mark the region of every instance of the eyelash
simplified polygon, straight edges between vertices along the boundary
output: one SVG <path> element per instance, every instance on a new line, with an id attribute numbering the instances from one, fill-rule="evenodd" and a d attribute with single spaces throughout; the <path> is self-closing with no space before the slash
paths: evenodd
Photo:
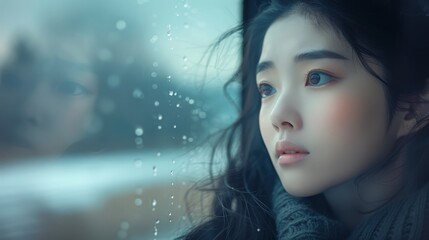
<path id="1" fill-rule="evenodd" d="M 306 79 L 305 86 L 320 87 L 332 81 L 338 79 L 332 75 L 327 73 L 323 71 L 317 70 L 312 70 L 307 74 Z M 265 98 L 270 96 L 276 93 L 276 91 L 274 87 L 267 83 L 261 82 L 263 83 L 258 84 L 258 90 L 260 94 L 261 98 Z M 315 77 L 317 76 L 312 74 L 318 74 L 319 76 L 319 80 L 323 78 L 319 75 L 321 75 L 329 78 L 326 82 L 321 85 L 311 85 L 309 84 L 311 80 L 318 80 L 316 79 L 311 79 L 309 78 L 313 76 Z M 266 91 L 268 91 L 270 90 L 275 92 L 266 93 Z M 269 90 L 265 89 L 267 88 L 271 88 Z"/>

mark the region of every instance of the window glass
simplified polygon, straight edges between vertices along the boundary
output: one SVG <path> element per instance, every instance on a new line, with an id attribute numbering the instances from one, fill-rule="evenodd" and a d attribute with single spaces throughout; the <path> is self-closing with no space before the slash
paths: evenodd
<path id="1" fill-rule="evenodd" d="M 71 236 L 75 239 L 170 239 L 186 228 L 187 219 L 183 197 L 193 181 L 205 176 L 209 150 L 205 144 L 207 137 L 232 122 L 236 116 L 236 108 L 224 97 L 222 87 L 236 67 L 241 50 L 238 37 L 225 42 L 212 52 L 210 46 L 224 32 L 240 22 L 241 0 L 204 1 L 200 0 L 93 0 L 89 1 L 79 0 L 58 1 L 50 0 L 2 0 L 0 4 L 0 185 L 0 239 L 64 239 Z M 238 103 L 238 88 L 230 90 L 234 101 Z"/>

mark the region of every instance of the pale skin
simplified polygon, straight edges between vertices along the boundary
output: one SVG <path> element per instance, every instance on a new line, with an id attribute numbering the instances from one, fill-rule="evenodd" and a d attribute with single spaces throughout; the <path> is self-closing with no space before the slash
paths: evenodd
<path id="1" fill-rule="evenodd" d="M 407 111 L 395 112 L 390 126 L 388 126 L 387 110 L 388 108 L 382 83 L 368 72 L 357 58 L 353 50 L 343 38 L 327 24 L 316 25 L 313 20 L 296 13 L 278 19 L 270 26 L 265 36 L 259 62 L 256 80 L 262 96 L 259 119 L 261 134 L 275 169 L 286 191 L 295 196 L 310 196 L 323 193 L 336 216 L 352 229 L 370 215 L 358 212 L 371 210 L 378 206 L 397 192 L 401 184 L 401 164 L 403 160 L 400 156 L 387 168 L 382 171 L 370 176 L 360 183 L 358 192 L 354 183 L 356 177 L 368 171 L 382 160 L 392 148 L 397 139 L 409 133 L 415 120 L 409 117 Z M 286 140 L 307 149 L 309 153 L 304 160 L 288 165 L 279 164 L 276 152 L 276 142 Z M 382 69 L 375 64 L 371 64 L 375 71 L 383 76 Z"/>

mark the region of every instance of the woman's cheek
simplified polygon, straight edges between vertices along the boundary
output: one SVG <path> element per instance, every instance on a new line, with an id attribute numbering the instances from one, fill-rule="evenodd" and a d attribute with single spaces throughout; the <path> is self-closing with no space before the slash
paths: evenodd
<path id="1" fill-rule="evenodd" d="M 347 94 L 342 94 L 323 101 L 323 106 L 318 104 L 318 115 L 311 118 L 317 120 L 316 124 L 317 130 L 322 132 L 322 137 L 328 133 L 327 140 L 334 138 L 331 140 L 342 140 L 353 137 L 363 130 L 364 124 L 362 119 L 365 114 L 365 107 L 361 99 Z"/>

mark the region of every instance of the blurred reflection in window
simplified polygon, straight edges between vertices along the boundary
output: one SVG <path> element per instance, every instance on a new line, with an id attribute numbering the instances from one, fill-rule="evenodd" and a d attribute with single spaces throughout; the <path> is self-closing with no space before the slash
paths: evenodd
<path id="1" fill-rule="evenodd" d="M 208 160 L 208 151 L 202 146 L 207 136 L 225 126 L 235 118 L 235 110 L 222 93 L 222 86 L 235 67 L 241 48 L 233 42 L 216 52 L 205 52 L 216 37 L 239 22 L 240 1 L 221 0 L 212 2 L 197 0 L 134 0 L 126 1 L 104 0 L 73 0 L 65 1 L 43 0 L 31 1 L 0 1 L 0 188 L 5 191 L 0 191 L 0 239 L 115 239 L 171 239 L 185 227 L 186 217 L 183 196 L 193 181 L 205 174 L 206 167 L 198 164 Z M 209 54 L 220 55 L 211 62 L 204 61 Z"/>

